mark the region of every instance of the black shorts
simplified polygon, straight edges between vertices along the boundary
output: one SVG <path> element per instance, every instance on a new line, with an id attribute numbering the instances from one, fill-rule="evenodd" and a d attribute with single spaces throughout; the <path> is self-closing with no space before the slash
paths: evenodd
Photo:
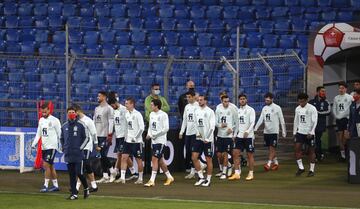
<path id="1" fill-rule="evenodd" d="M 246 150 L 248 152 L 253 153 L 255 151 L 254 144 L 254 140 L 251 138 L 236 138 L 235 141 L 233 149 L 238 149 L 242 151 Z"/>
<path id="2" fill-rule="evenodd" d="M 273 147 L 277 147 L 278 139 L 278 134 L 264 134 L 264 146 L 267 147 L 271 146 Z"/>
<path id="3" fill-rule="evenodd" d="M 47 164 L 53 165 L 54 163 L 55 156 L 57 152 L 56 149 L 49 149 L 47 150 L 42 150 L 42 159 L 43 161 L 49 163 Z"/>
<path id="4" fill-rule="evenodd" d="M 131 156 L 135 156 L 133 157 L 138 158 L 142 159 L 143 157 L 143 145 L 140 143 L 131 143 L 125 142 L 124 145 L 124 149 L 123 154 L 129 154 Z"/>
<path id="5" fill-rule="evenodd" d="M 87 150 L 83 150 L 83 160 L 89 160 L 91 155 L 91 151 Z"/>
<path id="6" fill-rule="evenodd" d="M 160 159 L 162 158 L 164 153 L 164 149 L 165 145 L 163 144 L 152 144 L 152 156 L 156 157 L 156 158 Z"/>
<path id="7" fill-rule="evenodd" d="M 193 139 L 191 146 L 191 151 L 194 152 L 201 154 L 203 152 L 206 157 L 212 157 L 213 155 L 213 147 L 211 142 L 206 143 L 201 140 L 196 140 L 198 139 L 194 140 Z"/>
<path id="8" fill-rule="evenodd" d="M 348 120 L 349 122 L 348 118 L 344 118 L 340 119 L 337 119 L 336 121 L 337 131 L 343 131 L 347 130 L 348 124 Z"/>
<path id="9" fill-rule="evenodd" d="M 217 137 L 216 143 L 215 144 L 215 148 L 216 152 L 218 152 L 222 153 L 226 152 L 230 154 L 231 154 L 233 142 L 232 138 L 227 138 Z"/>
<path id="10" fill-rule="evenodd" d="M 295 143 L 305 144 L 311 147 L 315 147 L 315 137 L 313 136 L 309 139 L 308 140 L 307 135 L 298 133 L 296 133 L 295 138 Z"/>
<path id="11" fill-rule="evenodd" d="M 121 138 L 116 138 L 116 142 L 114 150 L 114 153 L 118 153 L 122 154 L 124 150 L 124 148 L 125 138 L 123 137 Z"/>

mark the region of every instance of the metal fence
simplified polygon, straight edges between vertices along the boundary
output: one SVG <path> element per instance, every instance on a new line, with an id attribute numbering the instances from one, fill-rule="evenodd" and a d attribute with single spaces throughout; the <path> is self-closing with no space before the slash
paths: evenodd
<path id="1" fill-rule="evenodd" d="M 64 113 L 67 105 L 73 102 L 80 103 L 90 116 L 97 104 L 96 98 L 98 90 L 117 91 L 122 101 L 130 95 L 137 100 L 137 108 L 142 112 L 145 98 L 150 92 L 151 83 L 159 83 L 162 89 L 162 93 L 167 99 L 171 107 L 170 118 L 171 128 L 177 128 L 180 120 L 177 108 L 177 102 L 180 95 L 185 92 L 185 84 L 189 79 L 195 82 L 197 92 L 208 95 L 210 106 L 215 107 L 219 102 L 218 93 L 226 90 L 235 103 L 237 103 L 236 95 L 241 92 L 246 93 L 252 106 L 259 112 L 263 103 L 263 94 L 269 91 L 275 93 L 277 102 L 283 106 L 293 106 L 296 101 L 296 94 L 304 90 L 304 65 L 294 52 L 293 54 L 263 57 L 259 53 L 257 57 L 235 60 L 222 57 L 216 60 L 192 59 L 177 59 L 173 57 L 163 58 L 142 58 L 92 57 L 70 56 L 67 63 L 64 56 L 25 56 L 0 54 L 0 126 L 36 127 L 37 123 L 36 102 L 42 99 L 51 100 L 55 103 L 55 115 L 64 121 L 66 117 Z M 68 79 L 68 89 L 66 84 Z"/>

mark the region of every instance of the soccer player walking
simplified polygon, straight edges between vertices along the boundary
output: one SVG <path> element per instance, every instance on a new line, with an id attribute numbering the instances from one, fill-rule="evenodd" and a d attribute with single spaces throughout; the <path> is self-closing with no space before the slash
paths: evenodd
<path id="1" fill-rule="evenodd" d="M 198 98 L 199 103 L 199 107 L 195 113 L 195 123 L 196 139 L 192 143 L 192 161 L 200 179 L 193 185 L 198 186 L 202 186 L 206 187 L 210 186 L 213 167 L 212 157 L 213 155 L 213 146 L 215 125 L 216 121 L 215 120 L 215 115 L 214 111 L 207 106 L 208 101 L 206 96 L 200 95 Z M 203 151 L 206 159 L 207 167 L 207 176 L 205 180 L 202 170 L 200 162 L 199 157 Z"/>
<path id="2" fill-rule="evenodd" d="M 97 133 L 98 141 L 99 145 L 97 151 L 100 151 L 101 159 L 101 165 L 103 173 L 103 177 L 96 182 L 100 183 L 108 183 L 110 179 L 109 175 L 109 171 L 111 164 L 107 156 L 109 148 L 112 142 L 112 135 L 114 126 L 113 121 L 114 114 L 113 109 L 107 102 L 107 95 L 105 91 L 100 91 L 98 94 L 98 101 L 99 105 L 95 108 L 94 120 Z"/>
<path id="3" fill-rule="evenodd" d="M 140 112 L 135 109 L 135 100 L 132 98 L 127 98 L 125 104 L 127 111 L 125 115 L 127 123 L 127 128 L 124 146 L 124 151 L 122 155 L 121 162 L 121 168 L 120 183 L 125 183 L 125 177 L 127 166 L 127 162 L 130 156 L 135 156 L 138 167 L 138 172 L 139 176 L 135 184 L 143 184 L 143 147 L 144 143 L 143 141 L 142 134 L 145 128 L 144 125 L 144 121 L 142 116 Z"/>
<path id="4" fill-rule="evenodd" d="M 316 108 L 312 105 L 308 103 L 308 95 L 305 93 L 299 93 L 297 98 L 299 105 L 295 110 L 295 116 L 294 121 L 293 134 L 295 137 L 295 155 L 298 166 L 298 171 L 296 172 L 296 176 L 300 176 L 305 170 L 302 161 L 302 148 L 303 144 L 308 145 L 308 156 L 310 163 L 310 167 L 308 177 L 314 176 L 315 162 L 315 136 L 314 138 L 318 117 L 318 113 Z"/>
<path id="5" fill-rule="evenodd" d="M 222 167 L 221 171 L 222 170 L 220 178 L 221 180 L 227 179 L 227 175 L 228 171 L 231 167 L 231 163 L 229 167 L 228 154 L 232 154 L 232 147 L 234 135 L 234 131 L 237 125 L 237 111 L 230 106 L 230 100 L 227 95 L 223 95 L 221 98 L 222 103 L 217 106 L 215 114 L 216 116 L 216 127 L 218 128 L 216 144 L 216 151 L 218 158 L 219 162 L 219 167 Z M 230 173 L 231 176 L 231 172 Z"/>
<path id="6" fill-rule="evenodd" d="M 86 136 L 86 132 L 83 123 L 78 120 L 77 115 L 74 107 L 69 107 L 67 110 L 68 121 L 62 126 L 61 138 L 60 139 L 62 145 L 62 149 L 64 153 L 65 160 L 68 170 L 70 179 L 71 195 L 67 198 L 70 200 L 74 200 L 78 199 L 78 191 L 76 187 L 77 178 L 79 178 L 84 188 L 84 200 L 88 197 L 90 193 L 86 179 L 84 175 L 83 166 L 83 159 L 84 155 L 83 150 L 87 145 L 89 141 L 89 137 Z"/>
<path id="7" fill-rule="evenodd" d="M 151 139 L 152 143 L 151 145 L 152 149 L 152 172 L 150 180 L 143 186 L 150 187 L 155 186 L 155 180 L 158 170 L 159 166 L 168 178 L 164 184 L 166 186 L 170 185 L 174 180 L 168 169 L 163 156 L 164 148 L 166 144 L 167 138 L 167 133 L 169 129 L 169 121 L 167 113 L 161 110 L 162 102 L 158 99 L 154 99 L 151 103 L 151 112 L 149 116 L 149 127 L 146 139 Z"/>
<path id="8" fill-rule="evenodd" d="M 83 151 L 83 159 L 84 173 L 86 173 L 88 178 L 89 178 L 91 185 L 90 193 L 91 192 L 97 192 L 98 188 L 95 179 L 94 172 L 92 168 L 91 159 L 90 159 L 92 151 L 94 150 L 94 146 L 97 147 L 98 143 L 96 132 L 96 128 L 94 123 L 92 119 L 85 115 L 82 109 L 79 105 L 75 104 L 71 105 L 75 110 L 79 120 L 84 126 L 85 127 L 86 135 L 88 138 L 88 142 Z M 81 185 L 81 181 L 78 179 L 76 187 L 76 188 L 78 192 Z"/>
<path id="9" fill-rule="evenodd" d="M 266 93 L 264 97 L 265 99 L 265 105 L 262 110 L 261 114 L 255 127 L 254 131 L 257 131 L 263 122 L 264 124 L 264 146 L 268 147 L 269 150 L 268 161 L 264 166 L 265 171 L 269 171 L 270 169 L 275 171 L 279 168 L 279 164 L 278 160 L 276 156 L 276 148 L 278 144 L 279 125 L 281 125 L 282 137 L 285 138 L 286 136 L 286 128 L 284 119 L 281 107 L 273 102 L 274 97 L 272 93 Z"/>
<path id="10" fill-rule="evenodd" d="M 54 165 L 54 159 L 56 154 L 59 149 L 60 140 L 61 132 L 61 124 L 59 120 L 55 117 L 51 115 L 48 107 L 49 103 L 45 102 L 41 107 L 42 118 L 39 121 L 39 123 L 34 141 L 32 143 L 32 148 L 35 149 L 38 142 L 41 136 L 42 144 L 41 148 L 42 152 L 43 168 L 45 171 L 45 178 L 43 187 L 39 192 L 52 192 L 59 191 L 59 187 L 57 179 L 57 174 Z M 53 186 L 49 188 L 49 183 L 51 179 Z"/>
<path id="11" fill-rule="evenodd" d="M 344 133 L 348 126 L 348 122 L 350 110 L 350 107 L 353 100 L 353 98 L 351 95 L 347 94 L 347 84 L 344 82 L 340 82 L 339 85 L 339 95 L 335 96 L 333 103 L 333 111 L 332 111 L 336 119 L 337 133 L 337 137 L 339 142 L 340 148 L 341 160 L 345 160 L 345 147 L 347 140 Z"/>
<path id="12" fill-rule="evenodd" d="M 235 172 L 232 176 L 227 179 L 232 180 L 239 180 L 241 175 L 240 158 L 241 151 L 246 150 L 249 164 L 249 172 L 246 178 L 247 182 L 254 179 L 253 169 L 254 170 L 254 138 L 255 137 L 254 133 L 254 129 L 256 114 L 254 109 L 247 104 L 247 96 L 244 94 L 240 94 L 238 98 L 239 100 L 240 107 L 238 110 L 238 125 L 236 128 L 235 133 L 237 136 L 234 142 L 233 155 Z"/>

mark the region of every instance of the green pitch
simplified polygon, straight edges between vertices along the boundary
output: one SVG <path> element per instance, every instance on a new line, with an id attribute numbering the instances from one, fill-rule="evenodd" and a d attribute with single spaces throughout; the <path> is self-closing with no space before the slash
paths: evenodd
<path id="1" fill-rule="evenodd" d="M 165 208 L 169 209 L 186 208 L 219 208 L 223 209 L 228 208 L 297 208 L 360 207 L 360 185 L 347 184 L 346 164 L 340 163 L 333 159 L 328 159 L 324 162 L 317 164 L 315 177 L 308 178 L 305 173 L 302 177 L 295 177 L 296 166 L 294 162 L 282 162 L 279 171 L 267 173 L 263 171 L 262 166 L 258 166 L 255 171 L 255 180 L 250 182 L 244 181 L 248 170 L 243 168 L 242 179 L 236 182 L 222 181 L 214 177 L 210 188 L 198 188 L 193 186 L 195 180 L 184 180 L 184 173 L 175 173 L 175 183 L 168 187 L 161 185 L 165 179 L 165 175 L 158 175 L 156 187 L 148 188 L 128 182 L 124 185 L 116 184 L 99 184 L 99 192 L 93 195 L 87 200 L 83 200 L 80 193 L 79 200 L 71 202 L 64 199 L 68 196 L 68 177 L 66 173 L 59 173 L 61 192 L 54 194 L 42 194 L 38 193 L 43 181 L 43 175 L 39 172 L 20 174 L 15 171 L 0 171 L 0 208 L 46 208 L 51 209 L 62 208 L 128 208 Z M 150 176 L 145 176 L 146 182 Z M 305 168 L 308 169 L 308 163 Z"/>

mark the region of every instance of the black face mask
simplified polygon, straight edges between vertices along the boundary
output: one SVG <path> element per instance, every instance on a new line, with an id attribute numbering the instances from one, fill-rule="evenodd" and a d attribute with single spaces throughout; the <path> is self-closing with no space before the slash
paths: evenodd
<path id="1" fill-rule="evenodd" d="M 189 88 L 189 91 L 195 91 L 195 88 Z"/>

